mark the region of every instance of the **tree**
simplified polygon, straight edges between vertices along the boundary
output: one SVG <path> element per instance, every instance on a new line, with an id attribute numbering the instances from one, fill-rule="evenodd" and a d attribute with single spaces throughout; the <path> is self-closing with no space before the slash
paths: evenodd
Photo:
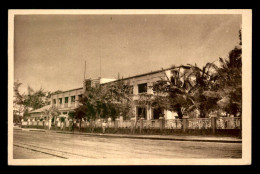
<path id="1" fill-rule="evenodd" d="M 97 119 L 101 118 L 105 119 L 109 117 L 115 120 L 115 118 L 121 114 L 126 118 L 131 116 L 132 100 L 132 86 L 125 82 L 121 79 L 120 78 L 115 82 L 102 85 L 98 85 L 94 87 L 89 86 L 87 91 L 84 93 L 82 98 L 80 101 L 80 105 L 78 109 L 80 111 L 84 112 L 85 115 L 88 120 L 91 119 Z"/>
<path id="2" fill-rule="evenodd" d="M 44 114 L 47 118 L 47 120 L 52 119 L 50 120 L 55 120 L 57 116 L 59 116 L 60 113 L 57 107 L 56 106 L 52 106 L 48 109 L 45 109 L 44 112 Z"/>
<path id="3" fill-rule="evenodd" d="M 104 91 L 103 95 L 104 99 L 103 102 L 103 106 L 105 106 L 109 112 L 109 116 L 113 119 L 114 119 L 119 115 L 123 115 L 124 119 L 128 119 L 132 117 L 133 115 L 133 104 L 134 106 L 133 99 L 133 86 L 130 85 L 129 82 L 124 81 L 122 77 L 121 80 L 118 76 L 118 80 L 116 82 L 102 86 L 102 91 Z"/>
<path id="4" fill-rule="evenodd" d="M 40 88 L 40 89 L 35 91 L 34 89 L 29 86 L 28 87 L 27 92 L 28 94 L 24 96 L 24 105 L 29 108 L 34 109 L 32 110 L 38 109 L 44 106 L 48 105 L 48 100 L 46 98 L 48 94 L 43 90 L 45 89 Z"/>
<path id="5" fill-rule="evenodd" d="M 82 119 L 86 117 L 86 108 L 81 106 L 79 108 L 78 106 L 75 110 L 74 118 L 78 120 L 79 120 L 79 132 L 81 129 L 81 125 Z"/>
<path id="6" fill-rule="evenodd" d="M 24 95 L 20 94 L 19 87 L 23 84 L 18 81 L 15 81 L 14 84 L 14 88 L 13 86 L 14 90 L 13 103 L 13 112 L 14 120 L 12 121 L 16 121 L 20 120 L 17 118 L 20 118 L 23 114 L 26 108 L 25 109 L 24 102 Z"/>
<path id="7" fill-rule="evenodd" d="M 220 63 L 220 67 L 218 69 L 218 77 L 217 81 L 219 89 L 218 90 L 222 99 L 218 101 L 218 104 L 223 110 L 227 112 L 227 114 L 237 116 L 241 116 L 242 110 L 242 46 L 241 33 L 241 29 L 239 32 L 239 38 L 240 40 L 239 45 L 229 52 L 229 55 L 227 59 L 219 58 Z"/>
<path id="8" fill-rule="evenodd" d="M 177 67 L 173 66 L 172 75 L 170 79 L 165 73 L 167 79 L 163 79 L 159 81 L 153 85 L 153 89 L 157 95 L 155 96 L 154 103 L 162 103 L 160 105 L 169 110 L 177 112 L 179 120 L 183 118 L 182 117 L 190 112 L 192 112 L 196 109 L 200 111 L 200 117 L 203 118 L 207 116 L 207 113 L 215 109 L 216 104 L 217 100 L 209 97 L 205 95 L 205 91 L 214 89 L 214 82 L 216 78 L 215 71 L 214 73 L 215 65 L 212 63 L 207 63 L 203 68 L 199 68 L 195 63 L 195 65 L 181 66 Z"/>
<path id="9" fill-rule="evenodd" d="M 72 119 L 75 117 L 75 111 L 70 111 L 68 114 L 69 118 Z"/>

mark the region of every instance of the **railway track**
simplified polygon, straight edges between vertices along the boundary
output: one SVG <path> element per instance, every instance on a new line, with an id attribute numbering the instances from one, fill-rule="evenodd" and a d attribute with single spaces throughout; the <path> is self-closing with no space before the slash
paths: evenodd
<path id="1" fill-rule="evenodd" d="M 89 158 L 88 156 L 83 155 L 60 150 L 48 148 L 47 147 L 43 147 L 36 145 L 26 143 L 22 143 L 21 142 L 17 143 L 12 144 L 17 147 L 22 148 L 36 152 L 45 154 L 58 158 L 66 159 L 70 159 Z"/>

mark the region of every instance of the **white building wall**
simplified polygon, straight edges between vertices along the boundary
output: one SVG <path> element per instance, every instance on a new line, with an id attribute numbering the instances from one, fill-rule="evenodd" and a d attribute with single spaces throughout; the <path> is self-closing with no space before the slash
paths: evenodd
<path id="1" fill-rule="evenodd" d="M 165 119 L 175 119 L 175 116 L 177 116 L 177 113 L 172 111 L 166 110 L 164 110 L 164 112 L 165 116 L 164 114 Z"/>

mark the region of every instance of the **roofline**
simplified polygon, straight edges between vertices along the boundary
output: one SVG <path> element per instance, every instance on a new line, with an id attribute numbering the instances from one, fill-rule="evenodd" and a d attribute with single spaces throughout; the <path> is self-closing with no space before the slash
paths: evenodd
<path id="1" fill-rule="evenodd" d="M 165 71 L 174 69 L 182 67 L 187 68 L 189 68 L 189 66 L 181 65 L 180 66 L 163 69 L 162 67 L 162 70 L 158 70 L 146 73 L 141 74 L 128 77 L 120 79 L 119 79 L 112 81 L 103 83 L 100 85 L 107 84 L 115 82 L 122 80 L 127 80 L 133 78 L 140 77 L 148 75 L 157 73 Z M 75 90 L 82 89 L 84 88 L 82 87 L 80 88 L 76 88 L 64 91 L 57 93 L 55 94 L 59 94 Z M 97 80 L 101 78 L 100 76 L 98 79 L 94 79 L 92 80 Z M 53 95 L 55 95 L 54 93 Z"/>
<path id="2" fill-rule="evenodd" d="M 146 73 L 132 76 L 124 78 L 109 82 L 103 83 L 101 84 L 107 84 L 115 82 L 122 80 L 127 80 L 133 78 L 140 77 L 148 75 L 157 73 L 165 71 L 174 69 L 182 67 L 187 68 L 189 68 L 189 66 L 181 65 L 182 66 L 168 68 L 164 69 L 162 67 L 162 70 L 159 70 Z"/>
<path id="3" fill-rule="evenodd" d="M 61 94 L 62 93 L 71 91 L 76 90 L 83 89 L 83 87 L 79 88 L 76 88 L 64 91 L 57 93 L 56 94 Z M 51 94 L 54 95 L 55 95 L 55 94 Z"/>

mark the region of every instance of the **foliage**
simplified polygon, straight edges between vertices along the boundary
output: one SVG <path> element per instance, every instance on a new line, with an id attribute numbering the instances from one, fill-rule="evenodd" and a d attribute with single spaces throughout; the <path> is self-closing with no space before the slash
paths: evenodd
<path id="1" fill-rule="evenodd" d="M 43 107 L 50 104 L 50 102 L 49 100 L 52 93 L 50 92 L 44 91 L 44 89 L 40 88 L 39 90 L 35 90 L 29 86 L 28 86 L 27 90 L 27 94 L 23 93 L 24 94 L 20 94 L 19 87 L 23 84 L 18 81 L 14 82 L 14 101 L 13 99 L 14 107 L 14 115 L 23 115 L 24 120 L 25 119 L 30 116 L 29 112 L 32 110 L 35 110 Z M 57 112 L 57 109 L 52 108 L 50 109 L 51 115 L 54 114 L 55 116 L 57 115 L 51 112 Z M 45 111 L 47 116 L 49 116 L 49 111 Z M 60 91 L 55 91 L 58 92 Z"/>
<path id="2" fill-rule="evenodd" d="M 20 123 L 22 119 L 22 116 L 18 115 L 14 115 L 13 120 L 14 123 Z"/>
<path id="3" fill-rule="evenodd" d="M 80 101 L 80 103 L 81 103 L 79 107 L 75 109 L 75 118 L 82 118 L 86 117 L 87 120 L 91 119 L 106 118 L 111 117 L 113 120 L 120 115 L 125 116 L 123 117 L 127 118 L 131 117 L 131 112 L 133 104 L 131 92 L 132 92 L 132 87 L 120 79 L 116 81 L 116 82 L 103 85 L 98 85 L 94 87 L 89 87 L 87 91 L 85 93 Z"/>
<path id="4" fill-rule="evenodd" d="M 241 33 L 241 29 L 239 32 L 239 36 L 240 40 L 239 45 L 229 52 L 229 55 L 227 59 L 219 58 L 220 64 L 221 64 L 219 69 L 218 67 L 218 76 L 217 83 L 219 88 L 218 91 L 222 99 L 218 101 L 218 106 L 229 114 L 231 114 L 235 116 L 241 116 L 242 110 L 242 48 Z"/>
<path id="5" fill-rule="evenodd" d="M 27 88 L 28 94 L 24 96 L 24 104 L 25 106 L 33 109 L 33 110 L 38 109 L 44 106 L 48 105 L 48 102 L 46 98 L 47 96 L 47 92 L 45 92 L 41 87 L 38 91 L 37 89 L 36 91 L 29 86 L 28 85 L 28 90 Z"/>
<path id="6" fill-rule="evenodd" d="M 61 117 L 61 122 L 64 122 L 65 121 L 65 117 Z"/>
<path id="7" fill-rule="evenodd" d="M 208 114 L 217 110 L 221 109 L 232 115 L 237 116 L 237 114 L 242 112 L 242 50 L 241 31 L 239 31 L 240 45 L 231 50 L 227 59 L 220 58 L 220 68 L 213 63 L 208 63 L 200 69 L 197 65 L 180 66 L 178 67 L 173 66 L 172 76 L 171 79 L 162 79 L 153 85 L 153 90 L 156 94 L 153 102 L 155 106 L 165 108 L 177 112 L 179 118 L 182 118 L 183 114 L 197 110 L 199 109 L 200 117 L 207 117 Z"/>
<path id="8" fill-rule="evenodd" d="M 75 116 L 75 112 L 73 111 L 71 111 L 67 114 L 69 115 L 69 119 L 73 119 Z"/>
<path id="9" fill-rule="evenodd" d="M 46 115 L 47 116 L 47 120 L 52 119 L 54 120 L 60 113 L 56 106 L 51 106 L 49 109 L 45 109 L 44 111 L 44 115 Z"/>
<path id="10" fill-rule="evenodd" d="M 21 116 L 24 112 L 26 108 L 24 105 L 24 97 L 21 93 L 20 95 L 19 88 L 19 87 L 23 84 L 18 81 L 15 82 L 14 83 L 14 91 L 13 106 L 13 113 L 15 117 L 15 115 L 19 115 Z"/>

